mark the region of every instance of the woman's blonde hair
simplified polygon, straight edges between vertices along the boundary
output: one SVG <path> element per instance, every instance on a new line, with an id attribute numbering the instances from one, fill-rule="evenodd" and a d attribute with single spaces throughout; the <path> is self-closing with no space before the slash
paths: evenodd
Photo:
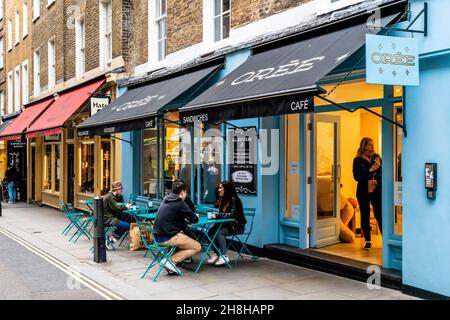
<path id="1" fill-rule="evenodd" d="M 358 151 L 356 156 L 358 157 L 362 157 L 364 155 L 364 151 L 367 145 L 371 142 L 373 143 L 373 139 L 368 137 L 365 137 L 361 140 Z"/>

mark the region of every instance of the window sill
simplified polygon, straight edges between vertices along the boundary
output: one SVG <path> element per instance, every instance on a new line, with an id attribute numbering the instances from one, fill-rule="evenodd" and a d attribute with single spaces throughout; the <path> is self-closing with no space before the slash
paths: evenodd
<path id="1" fill-rule="evenodd" d="M 28 33 L 26 34 L 21 38 L 24 40 L 28 37 Z"/>
<path id="2" fill-rule="evenodd" d="M 46 7 L 47 9 L 54 5 L 55 3 L 55 1 L 53 0 L 52 2 L 46 5 Z"/>
<path id="3" fill-rule="evenodd" d="M 39 20 L 40 16 L 36 16 L 38 17 L 34 17 L 32 20 L 33 24 L 34 23 L 38 20 Z"/>

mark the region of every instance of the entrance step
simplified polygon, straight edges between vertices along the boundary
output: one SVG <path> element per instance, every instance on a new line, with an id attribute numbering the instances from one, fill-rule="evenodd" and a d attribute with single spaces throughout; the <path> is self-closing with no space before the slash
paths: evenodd
<path id="1" fill-rule="evenodd" d="M 303 249 L 281 244 L 269 244 L 264 246 L 264 256 L 271 259 L 316 270 L 359 281 L 366 282 L 369 277 L 374 272 L 366 273 L 371 264 L 364 262 L 341 257 L 321 252 L 311 249 Z M 396 270 L 383 268 L 380 265 L 381 275 L 381 286 L 392 289 L 402 291 L 402 279 L 401 272 Z"/>

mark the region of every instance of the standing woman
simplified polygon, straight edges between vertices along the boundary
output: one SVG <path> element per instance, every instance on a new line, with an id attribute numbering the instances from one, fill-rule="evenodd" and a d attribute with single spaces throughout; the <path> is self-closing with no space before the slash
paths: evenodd
<path id="1" fill-rule="evenodd" d="M 382 231 L 381 191 L 381 159 L 379 155 L 374 152 L 374 141 L 370 138 L 366 137 L 361 140 L 360 145 L 353 163 L 353 171 L 354 179 L 358 182 L 356 195 L 360 207 L 361 217 L 361 224 L 365 239 L 365 244 L 364 249 L 369 250 L 371 247 L 370 204 L 372 204 L 374 210 L 374 214 L 379 227 Z"/>
<path id="2" fill-rule="evenodd" d="M 225 236 L 236 234 L 240 234 L 244 232 L 246 221 L 247 223 L 243 210 L 243 206 L 241 201 L 232 182 L 228 181 L 225 181 L 220 184 L 218 189 L 219 199 L 215 206 L 215 207 L 219 209 L 219 213 L 211 215 L 213 219 L 228 218 L 236 219 L 235 221 L 222 224 L 222 225 L 214 241 L 215 246 L 219 249 L 223 257 L 223 259 L 213 246 L 215 253 L 207 262 L 210 264 L 214 264 L 218 266 L 223 265 L 229 261 L 227 254 L 227 248 Z M 217 230 L 217 224 L 209 230 L 209 236 L 214 235 Z"/>

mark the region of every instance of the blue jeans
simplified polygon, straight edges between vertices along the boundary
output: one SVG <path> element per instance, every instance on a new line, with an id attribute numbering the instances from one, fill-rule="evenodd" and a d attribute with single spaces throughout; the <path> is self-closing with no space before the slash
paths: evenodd
<path id="1" fill-rule="evenodd" d="M 8 190 L 9 202 L 15 203 L 16 201 L 16 186 L 15 188 L 14 182 L 9 182 L 7 186 L 8 186 Z"/>
<path id="2" fill-rule="evenodd" d="M 115 226 L 116 228 L 114 232 L 116 238 L 119 239 L 125 233 L 130 230 L 130 224 L 126 222 L 122 221 L 121 221 L 116 225 Z"/>

